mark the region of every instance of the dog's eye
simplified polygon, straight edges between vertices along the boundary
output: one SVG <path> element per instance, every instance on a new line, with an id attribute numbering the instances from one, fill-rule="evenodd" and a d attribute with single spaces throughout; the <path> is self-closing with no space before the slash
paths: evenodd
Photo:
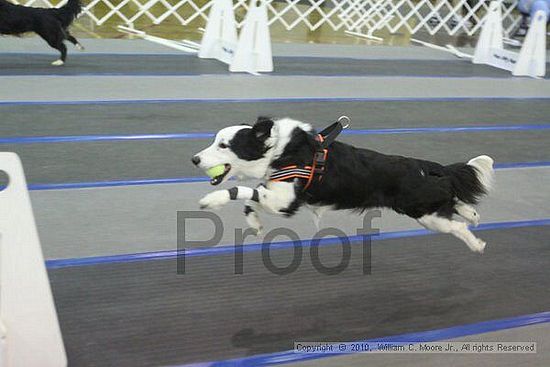
<path id="1" fill-rule="evenodd" d="M 228 148 L 228 145 L 224 143 L 220 143 L 219 146 L 219 148 L 224 149 Z"/>

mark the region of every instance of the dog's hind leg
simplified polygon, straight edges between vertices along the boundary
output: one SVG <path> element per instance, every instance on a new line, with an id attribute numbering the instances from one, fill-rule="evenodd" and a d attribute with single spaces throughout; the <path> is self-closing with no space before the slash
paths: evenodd
<path id="1" fill-rule="evenodd" d="M 66 47 L 62 42 L 58 49 L 60 50 L 61 54 L 61 55 L 60 59 L 53 61 L 51 64 L 55 66 L 61 66 L 65 64 L 66 56 Z"/>
<path id="2" fill-rule="evenodd" d="M 460 216 L 466 220 L 471 224 L 475 226 L 479 225 L 480 217 L 477 211 L 472 206 L 459 201 L 454 207 L 454 209 L 459 216 Z"/>
<path id="3" fill-rule="evenodd" d="M 470 231 L 465 223 L 441 217 L 435 214 L 428 214 L 430 215 L 425 215 L 417 219 L 419 223 L 429 230 L 451 234 L 466 243 L 471 250 L 475 252 L 483 253 L 486 243 L 480 239 L 474 236 L 474 234 Z"/>
<path id="4" fill-rule="evenodd" d="M 73 36 L 70 34 L 68 30 L 65 30 L 66 38 L 66 39 L 74 45 L 75 45 L 78 50 L 83 51 L 84 49 L 84 48 L 80 42 Z"/>
<path id="5" fill-rule="evenodd" d="M 63 65 L 65 63 L 67 54 L 67 48 L 63 42 L 65 38 L 65 33 L 63 29 L 60 24 L 52 24 L 50 23 L 35 31 L 41 37 L 53 48 L 57 49 L 61 53 L 60 58 L 52 63 L 52 65 L 57 66 Z"/>
<path id="6" fill-rule="evenodd" d="M 63 44 L 63 40 L 61 40 L 56 43 L 56 46 L 52 46 L 55 48 L 60 51 L 61 55 L 60 54 L 60 59 L 56 60 L 57 61 L 52 62 L 52 65 L 57 66 L 64 65 L 64 64 L 66 60 L 67 53 L 67 49 L 64 43 Z"/>
<path id="7" fill-rule="evenodd" d="M 318 206 L 308 205 L 308 209 L 310 209 L 312 216 L 314 224 L 318 231 L 320 228 L 320 223 L 322 215 L 327 211 L 329 207 L 325 206 Z"/>

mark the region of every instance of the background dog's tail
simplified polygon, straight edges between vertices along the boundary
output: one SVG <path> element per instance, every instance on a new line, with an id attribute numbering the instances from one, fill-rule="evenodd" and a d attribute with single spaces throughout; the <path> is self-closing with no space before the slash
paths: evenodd
<path id="1" fill-rule="evenodd" d="M 485 154 L 472 159 L 465 164 L 460 163 L 447 166 L 451 177 L 453 188 L 457 197 L 466 204 L 476 204 L 482 196 L 488 194 L 492 187 L 494 178 L 493 159 Z"/>
<path id="2" fill-rule="evenodd" d="M 68 2 L 63 6 L 61 8 L 55 9 L 56 13 L 56 17 L 61 21 L 63 28 L 67 28 L 73 21 L 82 10 L 82 6 L 81 5 L 80 0 L 68 0 Z"/>

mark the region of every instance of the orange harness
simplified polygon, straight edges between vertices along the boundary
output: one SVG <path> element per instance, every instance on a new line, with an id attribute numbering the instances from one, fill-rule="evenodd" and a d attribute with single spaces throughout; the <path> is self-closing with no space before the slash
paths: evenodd
<path id="1" fill-rule="evenodd" d="M 313 157 L 311 165 L 300 167 L 296 165 L 292 165 L 284 167 L 276 171 L 271 174 L 269 180 L 277 182 L 289 182 L 295 179 L 302 179 L 306 180 L 303 191 L 307 190 L 311 185 L 316 175 L 317 177 L 317 182 L 321 181 L 325 172 L 325 167 L 328 156 L 328 148 L 331 144 L 345 127 L 341 123 L 342 117 L 339 120 L 315 136 L 315 140 L 317 144 L 316 150 Z"/>

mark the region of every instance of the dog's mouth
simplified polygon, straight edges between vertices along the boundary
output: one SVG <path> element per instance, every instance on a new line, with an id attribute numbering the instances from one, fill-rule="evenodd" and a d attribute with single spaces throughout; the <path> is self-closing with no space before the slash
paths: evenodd
<path id="1" fill-rule="evenodd" d="M 221 174 L 212 178 L 211 179 L 210 181 L 211 185 L 217 185 L 223 182 L 223 181 L 231 170 L 231 165 L 229 164 L 224 164 L 224 172 Z"/>

